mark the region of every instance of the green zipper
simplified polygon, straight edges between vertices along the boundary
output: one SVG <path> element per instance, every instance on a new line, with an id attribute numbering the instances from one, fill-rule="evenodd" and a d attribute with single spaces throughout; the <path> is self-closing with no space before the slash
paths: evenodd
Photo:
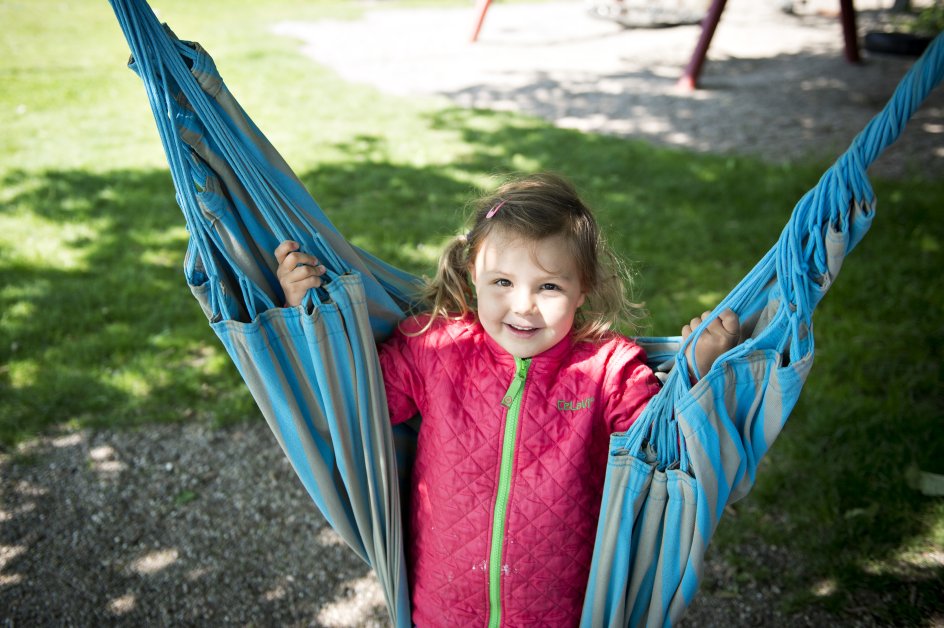
<path id="1" fill-rule="evenodd" d="M 516 372 L 502 400 L 502 405 L 507 408 L 502 446 L 498 488 L 495 503 L 489 562 L 489 628 L 496 628 L 501 624 L 500 580 L 502 569 L 502 556 L 508 499 L 510 491 L 518 422 L 524 386 L 531 360 L 515 357 Z"/>

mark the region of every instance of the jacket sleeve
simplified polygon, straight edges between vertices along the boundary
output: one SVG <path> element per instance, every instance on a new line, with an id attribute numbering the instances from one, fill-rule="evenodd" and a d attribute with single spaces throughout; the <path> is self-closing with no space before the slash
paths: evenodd
<path id="1" fill-rule="evenodd" d="M 627 345 L 621 348 L 613 358 L 605 380 L 606 390 L 606 403 L 605 416 L 611 433 L 626 431 L 642 412 L 652 397 L 660 391 L 661 385 L 651 369 L 645 364 L 645 352 L 634 343 L 627 341 Z"/>
<path id="2" fill-rule="evenodd" d="M 417 414 L 423 403 L 421 396 L 423 392 L 422 384 L 423 380 L 420 374 L 420 365 L 415 358 L 414 345 L 421 341 L 420 338 L 404 335 L 398 328 L 391 337 L 379 345 L 378 350 L 391 424 L 395 425 L 410 419 Z"/>

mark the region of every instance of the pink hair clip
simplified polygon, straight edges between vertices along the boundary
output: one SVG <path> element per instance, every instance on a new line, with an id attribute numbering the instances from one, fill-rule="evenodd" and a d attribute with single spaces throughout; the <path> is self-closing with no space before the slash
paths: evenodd
<path id="1" fill-rule="evenodd" d="M 497 204 L 490 209 L 487 213 L 485 217 L 487 219 L 491 219 L 506 202 L 506 200 L 503 200 Z"/>

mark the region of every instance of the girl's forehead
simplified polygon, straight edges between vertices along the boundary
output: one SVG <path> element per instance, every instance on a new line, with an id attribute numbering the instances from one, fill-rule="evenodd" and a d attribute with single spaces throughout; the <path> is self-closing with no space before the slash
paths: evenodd
<path id="1" fill-rule="evenodd" d="M 575 270 L 575 261 L 565 238 L 561 236 L 553 236 L 536 240 L 508 233 L 498 229 L 494 229 L 484 237 L 477 250 L 475 261 L 476 265 L 483 265 L 487 267 L 500 266 L 503 271 L 512 271 L 522 264 L 532 264 L 540 267 L 543 271 L 554 274 L 573 274 Z"/>

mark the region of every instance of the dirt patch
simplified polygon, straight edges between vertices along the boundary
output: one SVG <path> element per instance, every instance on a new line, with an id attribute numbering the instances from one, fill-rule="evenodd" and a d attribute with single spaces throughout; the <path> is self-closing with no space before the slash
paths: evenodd
<path id="1" fill-rule="evenodd" d="M 371 572 L 327 525 L 300 483 L 262 419 L 256 425 L 220 430 L 191 425 L 150 427 L 128 432 L 79 432 L 36 440 L 0 459 L 3 501 L 0 516 L 0 617 L 13 625 L 215 625 L 230 624 L 356 626 L 385 625 L 386 611 L 380 591 Z"/>
<path id="2" fill-rule="evenodd" d="M 0 458 L 0 626 L 173 625 L 384 626 L 387 622 L 381 590 L 372 573 L 325 523 L 288 463 L 262 419 L 249 425 L 220 429 L 192 425 L 151 427 L 130 431 L 80 431 L 37 439 Z M 791 615 L 780 610 L 780 590 L 746 579 L 710 551 L 702 590 L 686 616 L 687 626 L 871 626 L 870 621 L 838 618 L 815 608 Z M 791 557 L 782 549 L 747 542 L 737 550 L 744 557 L 774 570 L 787 568 Z"/>

